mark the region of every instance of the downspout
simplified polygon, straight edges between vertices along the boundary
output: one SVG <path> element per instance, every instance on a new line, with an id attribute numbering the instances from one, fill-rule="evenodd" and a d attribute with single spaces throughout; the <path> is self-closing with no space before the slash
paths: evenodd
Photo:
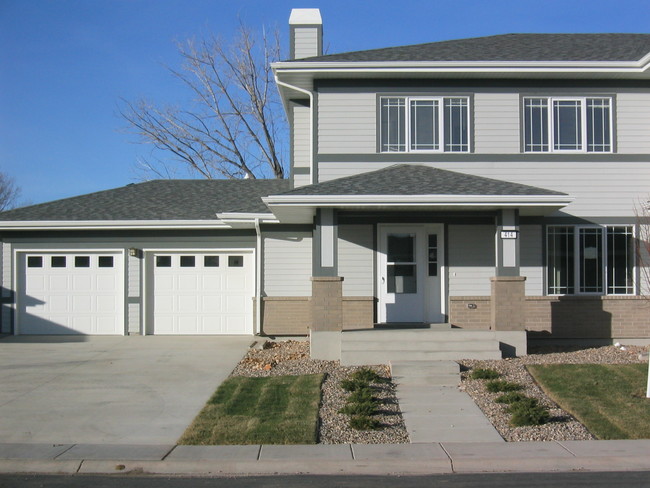
<path id="1" fill-rule="evenodd" d="M 296 86 L 288 84 L 279 80 L 277 74 L 274 74 L 276 84 L 308 95 L 310 102 L 310 184 L 316 184 L 315 178 L 314 157 L 314 119 L 313 121 L 314 113 L 314 101 L 312 92 Z"/>
<path id="2" fill-rule="evenodd" d="M 256 287 L 256 309 L 254 335 L 258 335 L 261 330 L 261 295 L 262 287 L 261 283 L 262 271 L 261 267 L 262 265 L 262 237 L 261 235 L 260 220 L 257 216 L 254 221 L 256 233 L 256 263 L 255 267 Z"/>

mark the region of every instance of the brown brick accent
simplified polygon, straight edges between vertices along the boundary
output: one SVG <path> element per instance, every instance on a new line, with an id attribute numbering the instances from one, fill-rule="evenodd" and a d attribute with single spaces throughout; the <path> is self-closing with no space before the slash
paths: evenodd
<path id="1" fill-rule="evenodd" d="M 343 297 L 342 308 L 343 306 L 343 330 L 360 329 L 374 328 L 374 319 L 375 297 Z"/>
<path id="2" fill-rule="evenodd" d="M 311 318 L 311 329 L 314 331 L 341 331 L 343 323 L 342 288 L 343 277 L 312 277 Z"/>
<path id="3" fill-rule="evenodd" d="M 562 296 L 560 297 L 526 297 L 526 328 L 530 331 L 529 338 L 596 339 L 625 338 L 650 338 L 650 301 L 644 297 L 636 296 Z"/>
<path id="4" fill-rule="evenodd" d="M 477 330 L 489 330 L 491 319 L 491 300 L 489 296 L 465 296 L 461 297 L 450 297 L 449 320 L 452 326 L 466 329 Z"/>
<path id="5" fill-rule="evenodd" d="M 261 333 L 264 335 L 307 335 L 309 332 L 309 325 L 311 321 L 310 297 L 263 297 L 262 302 L 262 329 Z"/>
<path id="6" fill-rule="evenodd" d="M 524 330 L 525 324 L 525 277 L 519 276 L 508 277 L 508 276 L 491 277 L 491 321 L 490 323 L 492 330 L 503 331 L 520 331 Z"/>

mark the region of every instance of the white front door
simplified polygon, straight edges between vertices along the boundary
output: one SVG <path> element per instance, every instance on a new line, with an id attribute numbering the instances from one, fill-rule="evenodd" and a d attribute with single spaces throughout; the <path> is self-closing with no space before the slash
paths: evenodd
<path id="1" fill-rule="evenodd" d="M 384 323 L 434 323 L 443 321 L 442 297 L 443 291 L 441 276 L 443 230 L 441 225 L 380 225 L 378 238 L 379 246 L 378 272 L 379 306 L 379 322 Z"/>

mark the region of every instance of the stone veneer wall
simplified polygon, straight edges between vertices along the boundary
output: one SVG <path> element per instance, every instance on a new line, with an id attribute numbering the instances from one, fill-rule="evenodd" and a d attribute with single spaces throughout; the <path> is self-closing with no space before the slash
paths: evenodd
<path id="1" fill-rule="evenodd" d="M 311 323 L 311 297 L 262 297 L 262 335 L 308 335 Z M 343 317 L 343 330 L 370 328 L 374 327 L 374 307 L 375 301 L 374 297 L 343 297 L 342 301 Z"/>
<path id="2" fill-rule="evenodd" d="M 525 299 L 525 327 L 529 332 L 529 338 L 575 339 L 646 338 L 650 338 L 650 300 L 636 296 L 529 296 Z M 463 297 L 450 297 L 450 321 L 453 326 L 467 329 L 488 330 L 490 326 L 491 308 L 491 299 L 487 296 L 467 296 Z M 475 304 L 476 308 L 469 309 L 467 304 Z"/>

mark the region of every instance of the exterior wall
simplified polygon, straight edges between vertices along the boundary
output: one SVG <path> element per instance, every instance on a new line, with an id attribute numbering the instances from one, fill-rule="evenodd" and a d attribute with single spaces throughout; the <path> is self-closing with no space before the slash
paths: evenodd
<path id="1" fill-rule="evenodd" d="M 448 225 L 448 288 L 450 297 L 471 295 L 472 296 L 490 296 L 490 279 L 495 273 L 495 227 L 490 225 Z"/>
<path id="2" fill-rule="evenodd" d="M 367 329 L 374 327 L 375 303 L 375 298 L 371 296 L 365 297 L 355 296 L 357 297 L 348 297 L 344 296 L 342 301 L 343 317 L 343 330 Z"/>
<path id="3" fill-rule="evenodd" d="M 299 232 L 293 231 L 271 232 L 264 231 L 263 236 L 263 296 L 274 297 L 311 297 L 312 255 L 312 238 L 310 232 Z"/>
<path id="4" fill-rule="evenodd" d="M 340 225 L 338 229 L 338 266 L 339 276 L 343 276 L 343 297 L 354 297 L 373 296 L 374 292 L 374 247 L 373 225 Z"/>
<path id="5" fill-rule="evenodd" d="M 477 93 L 474 98 L 474 132 L 475 136 L 474 153 L 482 153 L 515 154 L 520 152 L 520 135 L 519 96 L 515 93 Z"/>
<path id="6" fill-rule="evenodd" d="M 641 153 L 650 154 L 650 93 L 642 93 L 634 92 L 632 93 L 618 93 L 616 101 L 617 105 L 616 109 L 617 119 L 616 118 L 618 152 L 624 154 Z"/>
<path id="7" fill-rule="evenodd" d="M 462 296 L 455 297 L 453 296 L 449 298 L 449 322 L 455 327 L 472 330 L 490 330 L 491 316 L 491 300 L 490 296 Z"/>
<path id="8" fill-rule="evenodd" d="M 299 104 L 294 104 L 292 107 L 293 112 L 292 123 L 292 156 L 294 184 L 295 187 L 302 186 L 310 183 L 310 174 L 304 171 L 310 171 L 310 147 L 311 143 L 310 130 L 310 108 Z"/>
<path id="9" fill-rule="evenodd" d="M 542 225 L 520 225 L 520 270 L 521 276 L 526 276 L 525 288 L 526 296 L 539 296 L 544 295 L 544 287 L 543 238 Z"/>
<path id="10" fill-rule="evenodd" d="M 262 300 L 262 328 L 261 333 L 265 335 L 304 335 L 308 334 L 311 321 L 311 305 L 309 297 L 264 297 Z"/>
<path id="11" fill-rule="evenodd" d="M 318 152 L 330 154 L 359 154 L 376 152 L 376 122 L 377 118 L 376 97 L 375 93 L 318 93 Z"/>

